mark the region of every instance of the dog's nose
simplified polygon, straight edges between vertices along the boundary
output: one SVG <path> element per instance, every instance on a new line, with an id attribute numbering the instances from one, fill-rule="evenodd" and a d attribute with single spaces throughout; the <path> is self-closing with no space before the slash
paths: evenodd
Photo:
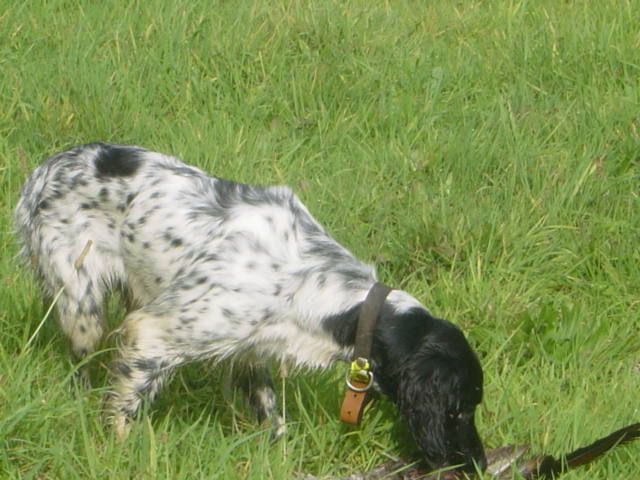
<path id="1" fill-rule="evenodd" d="M 479 455 L 474 458 L 474 461 L 476 465 L 476 467 L 480 472 L 484 472 L 486 470 L 487 466 L 487 460 L 484 451 L 482 451 Z"/>
<path id="2" fill-rule="evenodd" d="M 463 471 L 467 473 L 484 472 L 486 471 L 488 465 L 485 453 L 482 449 L 481 451 L 471 453 L 466 457 L 464 466 L 462 468 Z"/>

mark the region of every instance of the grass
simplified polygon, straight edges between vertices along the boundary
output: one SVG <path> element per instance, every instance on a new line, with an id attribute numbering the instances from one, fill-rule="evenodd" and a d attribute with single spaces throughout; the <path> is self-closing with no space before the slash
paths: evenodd
<path id="1" fill-rule="evenodd" d="M 116 444 L 100 422 L 103 391 L 75 389 L 65 344 L 52 319 L 46 322 L 31 346 L 26 344 L 46 312 L 30 274 L 17 264 L 10 216 L 27 173 L 48 155 L 73 144 L 102 140 L 139 144 L 179 156 L 216 174 L 243 182 L 291 184 L 319 220 L 358 256 L 377 265 L 380 279 L 413 293 L 436 313 L 461 325 L 480 353 L 486 372 L 485 400 L 477 423 L 488 448 L 508 443 L 531 443 L 535 451 L 560 454 L 640 419 L 640 247 L 640 62 L 640 18 L 632 1 L 396 1 L 392 2 L 279 0 L 238 2 L 90 1 L 68 0 L 0 2 L 0 332 L 0 471 L 6 479 L 294 478 L 301 472 L 332 476 L 367 469 L 412 446 L 391 405 L 380 401 L 358 430 L 341 425 L 337 419 L 342 370 L 278 379 L 278 388 L 284 390 L 290 436 L 274 444 L 241 403 L 224 394 L 222 373 L 198 366 L 185 368 L 138 424 L 126 444 Z M 640 444 L 625 446 L 590 466 L 565 475 L 567 480 L 602 478 L 635 479 L 640 468 Z M 103 373 L 111 352 L 108 346 L 92 360 Z"/>

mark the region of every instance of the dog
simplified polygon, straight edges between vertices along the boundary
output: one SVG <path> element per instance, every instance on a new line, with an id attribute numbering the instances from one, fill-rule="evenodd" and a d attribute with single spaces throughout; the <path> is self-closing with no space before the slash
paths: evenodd
<path id="1" fill-rule="evenodd" d="M 325 368 L 352 355 L 359 308 L 376 279 L 373 267 L 357 259 L 325 231 L 290 188 L 283 186 L 259 186 L 237 183 L 210 175 L 173 157 L 134 146 L 92 142 L 55 155 L 36 168 L 24 185 L 14 215 L 23 257 L 30 260 L 48 295 L 60 294 L 56 305 L 58 321 L 78 361 L 95 351 L 104 333 L 104 302 L 109 291 L 124 287 L 132 300 L 132 308 L 119 328 L 122 339 L 113 368 L 113 388 L 109 403 L 117 436 L 125 438 L 143 397 L 151 402 L 175 367 L 197 360 L 233 361 L 237 385 L 245 392 L 260 421 L 268 419 L 278 428 L 282 427 L 266 359 L 282 360 L 299 367 Z M 373 334 L 372 369 L 378 389 L 397 405 L 427 463 L 432 469 L 459 464 L 465 471 L 484 470 L 487 458 L 475 426 L 474 411 L 482 399 L 483 375 L 479 359 L 458 327 L 434 316 L 420 302 L 404 291 L 394 289 L 386 298 Z"/>

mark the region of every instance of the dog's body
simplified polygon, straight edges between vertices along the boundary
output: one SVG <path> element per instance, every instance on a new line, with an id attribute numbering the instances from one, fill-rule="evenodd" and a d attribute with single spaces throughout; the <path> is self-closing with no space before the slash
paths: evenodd
<path id="1" fill-rule="evenodd" d="M 268 417 L 278 423 L 274 394 L 266 370 L 266 359 L 283 359 L 298 366 L 322 367 L 351 358 L 358 310 L 375 280 L 374 268 L 358 260 L 326 233 L 288 187 L 248 186 L 213 177 L 172 157 L 135 147 L 97 143 L 78 147 L 49 158 L 26 182 L 16 212 L 16 223 L 26 257 L 31 259 L 50 296 L 65 288 L 57 303 L 59 321 L 78 359 L 94 352 L 103 334 L 102 320 L 105 297 L 111 289 L 124 285 L 137 308 L 126 317 L 122 327 L 124 338 L 115 367 L 115 387 L 111 404 L 119 432 L 126 432 L 127 418 L 135 414 L 143 394 L 152 399 L 173 367 L 197 359 L 229 359 L 242 366 L 239 381 L 261 418 Z M 482 395 L 482 373 L 479 362 L 460 331 L 450 323 L 435 318 L 418 301 L 403 291 L 395 290 L 388 296 L 374 334 L 373 371 L 381 390 L 397 404 L 432 467 L 459 463 L 484 465 L 484 454 L 472 417 Z M 93 244 L 80 263 L 76 261 L 89 241 Z"/>

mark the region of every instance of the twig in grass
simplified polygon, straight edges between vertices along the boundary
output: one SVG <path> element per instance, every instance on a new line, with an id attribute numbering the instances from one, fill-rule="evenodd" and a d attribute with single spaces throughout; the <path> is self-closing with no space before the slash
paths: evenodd
<path id="1" fill-rule="evenodd" d="M 91 239 L 90 238 L 87 242 L 80 255 L 75 261 L 74 264 L 74 269 L 79 270 L 84 262 L 85 259 L 91 248 L 93 243 Z"/>
<path id="2" fill-rule="evenodd" d="M 47 319 L 64 290 L 64 286 L 60 288 L 60 289 L 55 296 L 47 311 L 38 326 L 25 345 L 23 352 L 27 350 L 37 335 Z"/>

